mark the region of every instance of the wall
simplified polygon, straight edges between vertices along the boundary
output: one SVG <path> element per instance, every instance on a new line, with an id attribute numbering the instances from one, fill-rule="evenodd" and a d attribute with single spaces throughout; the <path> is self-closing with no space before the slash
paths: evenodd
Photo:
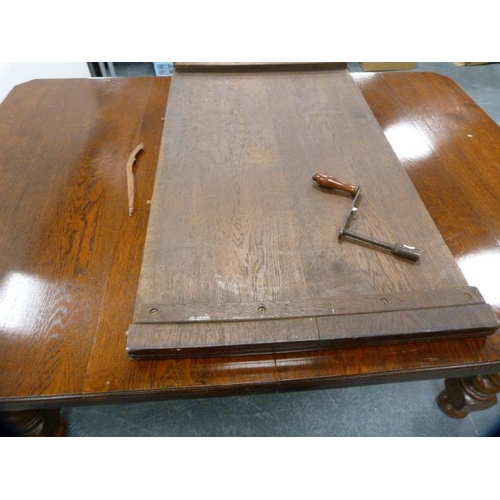
<path id="1" fill-rule="evenodd" d="M 23 63 L 13 62 L 0 62 L 0 103 L 3 101 L 13 87 L 20 83 L 40 78 L 87 78 L 91 76 L 86 62 L 58 62 L 54 63 L 42 62 Z"/>

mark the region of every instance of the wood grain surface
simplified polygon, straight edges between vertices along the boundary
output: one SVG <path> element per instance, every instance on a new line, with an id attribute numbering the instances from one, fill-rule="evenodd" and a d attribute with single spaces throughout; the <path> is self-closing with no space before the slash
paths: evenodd
<path id="1" fill-rule="evenodd" d="M 336 301 L 358 303 L 358 312 L 371 313 L 368 295 L 434 290 L 433 308 L 462 304 L 462 293 L 454 304 L 447 295 L 450 287 L 467 284 L 452 256 L 358 88 L 346 70 L 320 71 L 302 70 L 271 73 L 258 69 L 241 73 L 175 73 L 172 86 L 143 259 L 134 323 L 188 323 L 184 326 L 154 327 L 155 335 L 148 335 L 148 357 L 158 343 L 158 356 L 195 355 L 190 342 L 178 342 L 178 336 L 196 337 L 196 354 L 235 353 L 228 336 L 220 335 L 220 326 L 211 324 L 191 328 L 189 322 L 244 321 L 255 322 L 283 317 L 309 317 L 318 315 L 318 302 L 325 304 L 320 315 L 337 315 Z M 427 321 L 402 320 L 404 311 L 393 322 L 390 313 L 394 300 L 384 302 L 386 314 L 373 315 L 370 322 L 360 322 L 358 318 L 331 318 L 318 327 L 316 347 L 321 347 L 324 340 L 344 346 L 348 338 L 370 342 L 379 336 L 416 336 L 415 325 L 422 326 L 421 338 L 434 338 L 449 331 L 453 337 L 461 328 L 457 318 L 465 318 L 450 309 L 427 315 Z M 364 235 L 410 243 L 422 250 L 419 263 L 410 263 L 383 252 L 336 238 L 353 201 L 345 193 L 319 189 L 310 177 L 317 171 L 333 172 L 337 178 L 365 188 L 351 227 L 359 228 Z M 491 310 L 480 306 L 474 316 L 475 332 L 492 333 L 499 325 Z M 129 328 L 128 352 L 139 357 L 138 344 L 144 349 L 146 326 Z M 282 347 L 270 332 L 269 351 L 290 349 L 292 339 L 286 337 L 286 328 L 280 328 Z M 243 334 L 248 353 L 261 352 L 264 345 L 258 333 L 253 350 L 250 335 Z M 423 309 L 417 292 L 405 309 Z M 373 331 L 359 331 L 361 325 L 375 325 Z M 464 320 L 463 331 L 471 331 L 470 320 Z M 235 325 L 232 331 L 244 331 L 245 326 Z M 287 303 L 286 314 L 276 303 Z M 248 323 L 249 332 L 262 329 Z M 240 351 L 242 342 L 234 341 Z"/>
<path id="2" fill-rule="evenodd" d="M 500 334 L 485 337 L 281 354 L 149 361 L 130 360 L 126 352 L 126 331 L 132 319 L 158 155 L 170 78 L 127 78 L 123 79 L 40 80 L 17 86 L 0 106 L 0 338 L 0 407 L 13 410 L 69 405 L 327 387 L 493 373 L 500 370 Z M 382 75 L 353 75 L 470 285 L 475 286 L 500 317 L 499 269 L 500 199 L 500 128 L 453 81 L 431 73 L 386 73 Z M 128 218 L 126 179 L 122 168 L 133 148 L 142 141 L 146 148 L 138 159 L 136 174 L 136 214 Z"/>

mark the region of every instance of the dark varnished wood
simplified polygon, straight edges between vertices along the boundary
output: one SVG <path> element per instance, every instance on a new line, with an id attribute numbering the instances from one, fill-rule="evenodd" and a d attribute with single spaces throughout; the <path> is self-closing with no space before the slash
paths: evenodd
<path id="1" fill-rule="evenodd" d="M 107 295 L 116 291 L 109 283 L 109 273 L 121 245 L 137 249 L 137 253 L 125 254 L 120 272 L 123 288 L 128 289 L 132 275 L 128 267 L 140 264 L 141 230 L 147 223 L 148 182 L 152 186 L 169 80 L 139 79 L 132 82 L 116 80 L 35 81 L 17 87 L 0 107 L 2 133 L 1 150 L 1 270 L 4 313 L 2 325 L 0 375 L 1 395 L 33 396 L 84 393 L 87 368 L 98 334 L 110 335 L 114 329 L 103 329 L 103 313 Z M 129 219 L 125 165 L 131 152 L 141 141 L 147 148 L 140 157 L 137 168 L 136 214 Z M 126 327 L 118 333 L 123 339 Z"/>
<path id="2" fill-rule="evenodd" d="M 2 306 L 9 299 L 8 329 L 4 315 L 0 338 L 0 403 L 4 410 L 57 407 L 63 405 L 279 390 L 328 387 L 439 377 L 463 377 L 500 371 L 500 334 L 488 337 L 270 355 L 160 361 L 132 361 L 126 354 L 126 331 L 132 319 L 158 151 L 169 84 L 167 77 L 142 79 L 37 81 L 17 87 L 0 107 L 0 267 Z M 354 76 L 471 286 L 478 287 L 486 301 L 500 311 L 498 283 L 493 270 L 499 269 L 499 161 L 500 133 L 497 125 L 451 81 L 437 75 L 424 73 Z M 135 215 L 128 218 L 126 180 L 123 167 L 131 150 L 142 141 L 146 147 L 137 161 Z M 410 155 L 398 133 L 406 133 L 422 146 L 421 156 Z"/>

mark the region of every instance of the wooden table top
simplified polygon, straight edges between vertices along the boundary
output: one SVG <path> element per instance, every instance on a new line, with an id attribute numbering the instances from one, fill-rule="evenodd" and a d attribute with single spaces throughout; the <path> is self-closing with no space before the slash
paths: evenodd
<path id="1" fill-rule="evenodd" d="M 129 359 L 125 350 L 127 329 L 132 320 L 159 149 L 170 78 L 135 78 L 64 80 L 36 80 L 15 88 L 0 107 L 0 406 L 9 410 L 77 404 L 308 388 L 329 387 L 496 372 L 500 370 L 500 332 L 486 338 L 424 342 L 299 353 L 218 358 L 141 361 Z M 500 129 L 453 81 L 432 73 L 353 74 L 353 75 L 470 285 L 476 286 L 500 316 L 500 175 Z M 125 166 L 132 150 L 142 141 L 145 147 L 136 166 L 136 213 L 129 218 Z"/>

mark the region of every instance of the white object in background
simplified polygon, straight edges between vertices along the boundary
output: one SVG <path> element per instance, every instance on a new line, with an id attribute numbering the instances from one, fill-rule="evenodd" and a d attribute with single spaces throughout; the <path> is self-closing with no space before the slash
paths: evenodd
<path id="1" fill-rule="evenodd" d="M 0 103 L 4 100 L 13 87 L 21 83 L 35 79 L 46 78 L 90 78 L 90 72 L 86 62 L 57 62 L 53 63 L 49 62 L 0 62 Z"/>

